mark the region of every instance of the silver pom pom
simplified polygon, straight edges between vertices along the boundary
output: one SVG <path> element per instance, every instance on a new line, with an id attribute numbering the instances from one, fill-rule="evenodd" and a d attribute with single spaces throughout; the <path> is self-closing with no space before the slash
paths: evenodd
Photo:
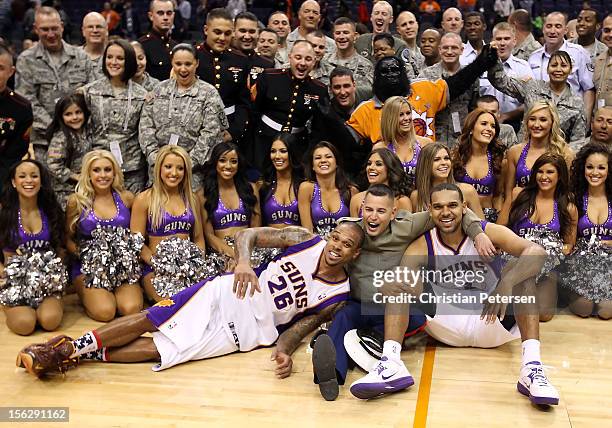
<path id="1" fill-rule="evenodd" d="M 493 208 L 483 208 L 483 211 L 485 219 L 486 220 L 491 223 L 496 223 L 497 220 L 499 215 L 499 211 L 497 209 Z"/>
<path id="2" fill-rule="evenodd" d="M 118 287 L 125 283 L 137 283 L 141 274 L 141 268 L 139 256 L 144 242 L 143 236 L 139 233 L 134 234 L 128 229 L 122 227 L 112 226 L 103 227 L 98 224 L 91 234 L 92 239 L 85 241 L 81 244 L 80 257 L 82 265 L 81 270 L 85 277 L 85 285 L 89 288 L 102 288 L 112 292 Z"/>
<path id="3" fill-rule="evenodd" d="M 563 261 L 565 257 L 562 251 L 564 245 L 559 233 L 547 228 L 541 227 L 529 229 L 525 235 L 525 239 L 540 245 L 544 248 L 547 254 L 546 260 L 542 269 L 536 280 L 538 281 L 547 275 Z"/>
<path id="4" fill-rule="evenodd" d="M 51 296 L 61 296 L 66 288 L 68 281 L 68 276 L 66 268 L 62 261 L 53 250 L 37 250 L 20 246 L 16 254 L 8 259 L 5 268 L 7 279 L 5 284 L 0 291 L 0 303 L 6 306 L 30 306 L 36 309 L 44 299 Z"/>
<path id="5" fill-rule="evenodd" d="M 590 239 L 583 238 L 579 239 L 575 248 L 566 261 L 564 271 L 562 277 L 562 285 L 579 295 L 596 303 L 606 300 L 612 300 L 612 247 L 601 243 L 601 240 L 595 235 L 591 235 Z"/>
<path id="6" fill-rule="evenodd" d="M 151 260 L 155 275 L 153 279 L 153 285 L 157 293 L 162 297 L 169 297 L 196 283 L 209 276 L 210 269 L 207 265 L 202 252 L 193 242 L 175 237 L 161 241 L 157 246 L 156 253 Z"/>

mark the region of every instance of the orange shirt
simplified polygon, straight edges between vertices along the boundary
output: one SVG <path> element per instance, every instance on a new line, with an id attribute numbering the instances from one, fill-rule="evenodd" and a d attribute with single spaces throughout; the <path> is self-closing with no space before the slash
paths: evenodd
<path id="1" fill-rule="evenodd" d="M 411 93 L 407 98 L 412 107 L 412 114 L 413 126 L 417 135 L 435 140 L 435 114 L 446 107 L 448 98 L 448 87 L 446 81 L 442 79 L 434 81 L 418 79 L 411 82 Z M 369 139 L 373 144 L 381 140 L 381 125 L 382 103 L 375 97 L 367 101 L 363 102 L 355 109 L 347 123 L 364 139 Z"/>

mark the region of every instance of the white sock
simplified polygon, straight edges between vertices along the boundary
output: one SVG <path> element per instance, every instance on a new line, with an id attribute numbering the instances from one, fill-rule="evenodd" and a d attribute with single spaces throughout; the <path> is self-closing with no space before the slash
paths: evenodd
<path id="1" fill-rule="evenodd" d="M 535 339 L 529 339 L 522 342 L 522 364 L 525 365 L 531 362 L 541 362 L 540 347 L 540 341 Z"/>
<path id="2" fill-rule="evenodd" d="M 401 344 L 395 341 L 391 340 L 385 340 L 383 346 L 383 356 L 385 356 L 389 359 L 397 362 L 401 362 L 401 348 L 402 348 Z"/>

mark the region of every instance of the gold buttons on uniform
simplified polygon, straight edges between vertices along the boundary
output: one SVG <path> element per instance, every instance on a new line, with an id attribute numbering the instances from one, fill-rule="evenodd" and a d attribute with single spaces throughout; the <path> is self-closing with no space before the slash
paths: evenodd
<path id="1" fill-rule="evenodd" d="M 278 98 L 277 97 L 273 97 L 274 101 L 278 100 Z"/>
<path id="2" fill-rule="evenodd" d="M 217 70 L 219 70 L 221 68 L 220 65 L 216 65 L 215 68 Z"/>
<path id="3" fill-rule="evenodd" d="M 220 77 L 220 74 L 216 74 L 215 77 L 216 79 L 220 79 L 221 75 Z"/>
<path id="4" fill-rule="evenodd" d="M 159 66 L 163 65 L 163 61 L 160 61 L 158 65 L 161 65 Z"/>

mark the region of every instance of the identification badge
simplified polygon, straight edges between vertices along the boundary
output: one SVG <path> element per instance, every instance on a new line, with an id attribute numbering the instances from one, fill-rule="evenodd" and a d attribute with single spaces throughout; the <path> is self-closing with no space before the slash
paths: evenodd
<path id="1" fill-rule="evenodd" d="M 598 99 L 597 106 L 598 109 L 601 108 L 605 107 L 605 99 Z"/>
<path id="2" fill-rule="evenodd" d="M 456 133 L 460 133 L 461 131 L 461 127 L 459 113 L 457 112 L 453 112 L 452 111 L 451 116 L 453 127 L 453 131 Z"/>
<path id="3" fill-rule="evenodd" d="M 111 141 L 113 142 L 110 142 L 110 150 L 113 155 L 117 161 L 120 167 L 122 166 L 123 162 L 122 155 L 119 143 L 115 141 Z"/>
<path id="4" fill-rule="evenodd" d="M 178 145 L 179 137 L 177 134 L 171 134 L 168 144 L 174 146 Z"/>

